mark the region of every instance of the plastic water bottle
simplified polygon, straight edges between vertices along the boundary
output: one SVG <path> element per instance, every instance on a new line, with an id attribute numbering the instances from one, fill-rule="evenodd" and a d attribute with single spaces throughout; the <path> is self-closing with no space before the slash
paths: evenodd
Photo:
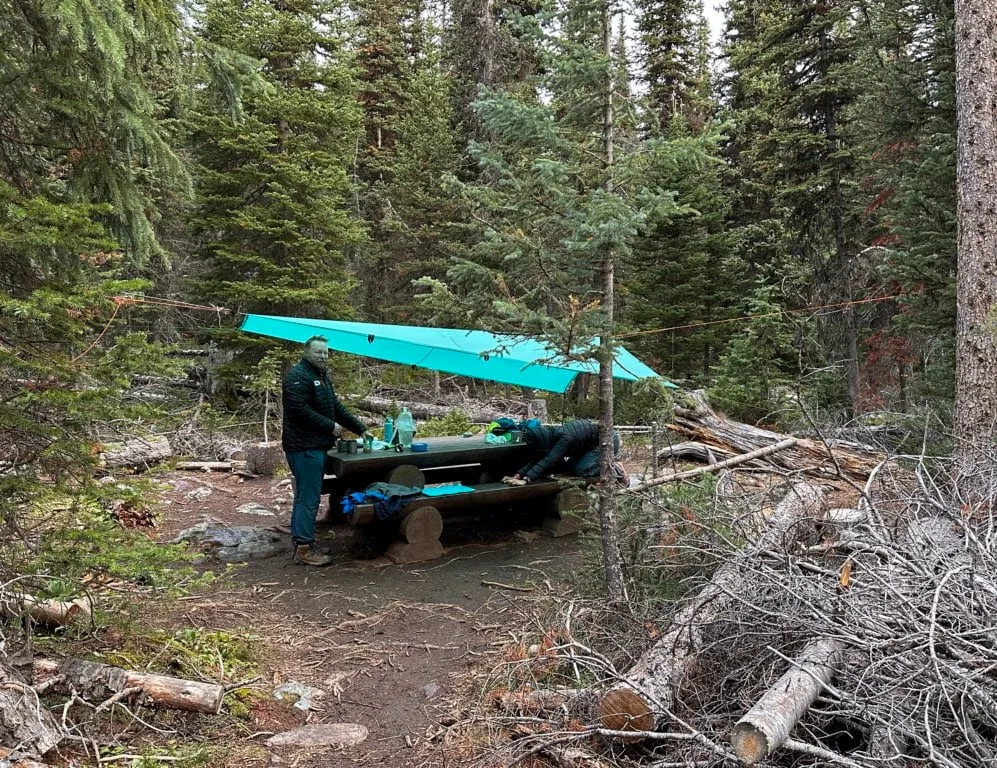
<path id="1" fill-rule="evenodd" d="M 409 449 L 413 440 L 415 432 L 415 422 L 411 413 L 406 407 L 403 407 L 401 412 L 398 417 L 395 426 L 398 433 L 400 443 L 405 449 Z"/>
<path id="2" fill-rule="evenodd" d="M 392 443 L 392 438 L 394 434 L 394 424 L 392 419 L 389 415 L 385 420 L 384 427 L 384 442 L 389 445 Z"/>

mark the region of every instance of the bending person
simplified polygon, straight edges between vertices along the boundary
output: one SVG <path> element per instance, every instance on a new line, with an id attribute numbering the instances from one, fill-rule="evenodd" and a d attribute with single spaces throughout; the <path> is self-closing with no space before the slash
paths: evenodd
<path id="1" fill-rule="evenodd" d="M 504 478 L 504 482 L 511 484 L 525 484 L 550 474 L 564 474 L 577 477 L 594 478 L 600 476 L 599 424 L 589 420 L 575 420 L 560 426 L 544 426 L 535 421 L 522 422 L 519 426 L 527 444 L 534 452 L 533 459 L 510 478 Z M 625 482 L 626 476 L 622 466 L 614 461 L 613 469 L 618 481 Z M 620 445 L 619 434 L 613 431 L 613 449 L 614 459 L 618 456 Z"/>

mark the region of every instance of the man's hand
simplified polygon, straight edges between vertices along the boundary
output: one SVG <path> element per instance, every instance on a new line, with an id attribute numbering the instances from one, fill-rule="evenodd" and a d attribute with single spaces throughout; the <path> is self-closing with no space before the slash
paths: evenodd
<path id="1" fill-rule="evenodd" d="M 502 478 L 502 482 L 508 485 L 517 486 L 525 486 L 528 482 L 527 480 L 522 478 L 518 475 L 513 476 L 507 476 Z"/>

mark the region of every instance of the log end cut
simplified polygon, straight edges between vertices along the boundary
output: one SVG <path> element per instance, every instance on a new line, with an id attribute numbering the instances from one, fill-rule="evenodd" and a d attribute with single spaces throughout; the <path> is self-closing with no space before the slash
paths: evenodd
<path id="1" fill-rule="evenodd" d="M 607 693 L 601 698 L 599 706 L 600 719 L 604 728 L 619 731 L 651 731 L 654 727 L 655 719 L 651 710 L 645 699 L 630 689 L 615 689 Z"/>
<path id="2" fill-rule="evenodd" d="M 733 727 L 731 738 L 731 744 L 734 751 L 741 761 L 749 765 L 756 763 L 768 755 L 770 748 L 767 737 L 761 730 L 750 723 L 740 722 Z"/>

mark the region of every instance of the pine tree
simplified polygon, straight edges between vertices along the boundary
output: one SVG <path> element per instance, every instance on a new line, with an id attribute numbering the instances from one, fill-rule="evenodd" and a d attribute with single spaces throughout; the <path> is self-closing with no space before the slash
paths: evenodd
<path id="1" fill-rule="evenodd" d="M 696 133 L 703 129 L 714 110 L 710 88 L 708 31 L 701 0 L 640 0 L 637 4 L 637 28 L 640 34 L 643 70 L 643 79 L 647 85 L 649 106 L 656 118 L 653 128 L 664 131 L 677 123 Z M 676 122 L 678 115 L 684 119 Z"/>
<path id="2" fill-rule="evenodd" d="M 735 29 L 727 46 L 732 68 L 727 93 L 740 101 L 734 114 L 744 124 L 732 148 L 743 193 L 758 211 L 751 218 L 745 240 L 757 245 L 761 235 L 763 252 L 745 254 L 751 262 L 767 251 L 772 259 L 764 265 L 774 277 L 796 282 L 799 300 L 814 304 L 843 303 L 859 297 L 862 285 L 858 258 L 866 238 L 856 197 L 856 141 L 850 110 L 857 97 L 852 60 L 856 45 L 854 24 L 849 3 L 788 3 L 774 2 L 741 2 L 732 7 L 732 24 L 744 24 L 746 30 Z M 859 360 L 859 321 L 851 307 L 822 319 L 822 350 L 814 350 L 810 365 L 823 368 L 828 362 L 842 370 L 843 404 L 848 410 L 858 406 L 860 383 Z M 765 131 L 748 131 L 770 121 Z"/>
<path id="3" fill-rule="evenodd" d="M 902 411 L 929 403 L 936 412 L 949 413 L 954 385 L 954 354 L 956 253 L 954 11 L 952 4 L 930 2 L 904 3 L 892 1 L 869 7 L 861 18 L 863 50 L 859 65 L 861 97 L 855 108 L 863 142 L 862 178 L 872 236 L 868 247 L 881 295 L 902 294 L 902 299 L 891 305 L 883 305 L 869 352 L 879 360 L 879 376 L 870 382 L 883 405 Z"/>
<path id="4" fill-rule="evenodd" d="M 354 189 L 347 172 L 359 139 L 360 121 L 352 63 L 345 54 L 343 8 L 323 0 L 303 0 L 290 3 L 279 0 L 213 0 L 206 4 L 201 24 L 203 40 L 261 61 L 264 86 L 244 93 L 237 120 L 223 110 L 227 94 L 214 82 L 206 83 L 199 96 L 191 136 L 197 154 L 199 201 L 193 225 L 200 240 L 199 256 L 206 272 L 196 291 L 204 299 L 232 310 L 298 316 L 342 317 L 351 314 L 348 297 L 352 282 L 343 253 L 363 239 L 363 229 L 352 213 Z"/>
<path id="5" fill-rule="evenodd" d="M 410 309 L 413 279 L 442 274 L 453 247 L 450 223 L 462 218 L 451 196 L 443 187 L 443 178 L 457 169 L 458 159 L 450 96 L 452 83 L 442 70 L 436 27 L 421 12 L 421 3 L 406 0 L 397 3 L 365 2 L 360 7 L 357 60 L 365 125 L 365 139 L 357 151 L 354 170 L 358 185 L 359 208 L 371 239 L 356 251 L 357 272 L 364 277 L 357 289 L 358 302 L 368 318 L 391 322 L 401 319 Z"/>

